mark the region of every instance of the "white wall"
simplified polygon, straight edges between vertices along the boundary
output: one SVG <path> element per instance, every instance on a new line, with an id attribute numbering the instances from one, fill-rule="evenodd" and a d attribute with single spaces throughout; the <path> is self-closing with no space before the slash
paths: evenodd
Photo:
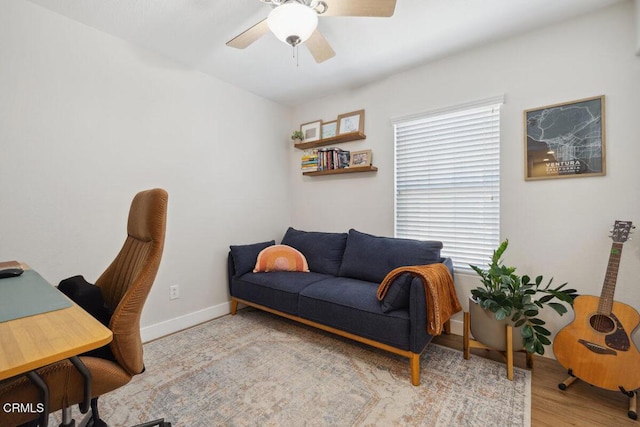
<path id="1" fill-rule="evenodd" d="M 131 200 L 138 190 L 161 186 L 169 191 L 168 224 L 165 251 L 159 274 L 146 306 L 142 322 L 148 339 L 227 312 L 226 254 L 229 245 L 281 237 L 290 221 L 290 199 L 287 191 L 279 191 L 288 186 L 288 143 L 290 110 L 100 32 L 25 1 L 0 1 L 0 201 L 0 260 L 19 259 L 27 262 L 53 283 L 75 274 L 84 274 L 89 281 L 95 280 L 117 254 L 126 236 L 126 218 Z M 169 285 L 180 284 L 180 299 L 169 302 Z"/>
<path id="2" fill-rule="evenodd" d="M 558 284 L 567 281 L 584 294 L 600 295 L 611 242 L 607 233 L 615 219 L 632 220 L 640 226 L 640 169 L 636 166 L 640 155 L 640 58 L 634 55 L 636 47 L 633 4 L 629 0 L 595 13 L 511 39 L 476 48 L 393 76 L 383 81 L 301 106 L 294 113 L 294 125 L 318 119 L 329 120 L 342 113 L 365 108 L 367 140 L 344 144 L 347 150 L 372 149 L 374 163 L 380 170 L 374 174 L 339 175 L 327 177 L 303 177 L 292 168 L 293 200 L 292 221 L 295 226 L 310 230 L 346 230 L 351 227 L 375 234 L 393 236 L 394 175 L 392 118 L 503 94 L 506 100 L 501 115 L 501 236 L 511 241 L 506 262 L 518 266 L 521 274 L 553 276 Z M 606 95 L 606 176 L 524 182 L 523 110 L 602 94 Z M 615 298 L 640 310 L 640 294 L 637 283 L 640 276 L 640 244 L 639 239 L 625 244 Z M 461 301 L 466 308 L 469 290 L 477 284 L 476 277 L 457 274 L 455 280 Z M 552 313 L 546 317 L 552 330 L 571 321 L 571 316 L 560 317 Z M 291 164 L 298 165 L 300 152 L 290 149 Z"/>
<path id="3" fill-rule="evenodd" d="M 639 154 L 640 57 L 634 56 L 637 46 L 632 1 L 552 27 L 482 47 L 401 73 L 379 82 L 297 107 L 293 119 L 289 110 L 22 0 L 0 3 L 0 260 L 24 259 L 53 283 L 78 272 L 93 281 L 113 258 L 124 238 L 126 216 L 131 198 L 138 190 L 159 186 L 170 191 L 168 232 L 164 260 L 143 317 L 147 338 L 177 329 L 227 311 L 226 254 L 228 245 L 280 238 L 288 224 L 307 230 L 346 231 L 349 227 L 380 235 L 393 235 L 393 133 L 389 119 L 505 93 L 507 99 L 502 112 L 502 235 L 512 241 L 507 260 L 523 273 L 551 275 L 587 294 L 600 294 L 610 243 L 606 232 L 615 218 L 640 222 L 640 173 L 635 164 Z M 606 95 L 607 175 L 603 177 L 524 182 L 522 110 L 602 94 Z M 291 126 L 317 119 L 330 120 L 340 113 L 366 108 L 366 140 L 344 144 L 349 149 L 373 148 L 377 173 L 302 178 L 298 170 L 300 153 L 285 142 Z M 626 243 L 615 297 L 640 310 L 640 293 L 634 290 L 640 273 L 639 240 Z M 473 276 L 456 275 L 456 284 L 462 301 L 477 281 Z M 177 283 L 182 287 L 180 300 L 168 301 L 168 286 Z M 548 320 L 555 330 L 571 319 L 550 315 Z"/>
<path id="4" fill-rule="evenodd" d="M 640 55 L 640 0 L 634 0 L 635 9 L 636 29 L 636 53 L 639 57 Z"/>

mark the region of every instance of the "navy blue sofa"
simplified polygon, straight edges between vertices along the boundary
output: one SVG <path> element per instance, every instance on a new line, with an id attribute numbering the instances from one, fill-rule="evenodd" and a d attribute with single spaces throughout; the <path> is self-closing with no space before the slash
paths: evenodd
<path id="1" fill-rule="evenodd" d="M 440 256 L 441 242 L 382 237 L 359 232 L 353 229 L 346 233 L 307 232 L 289 228 L 280 243 L 299 250 L 307 260 L 310 272 L 253 272 L 258 252 L 276 242 L 272 241 L 245 245 L 231 246 L 228 259 L 228 275 L 231 300 L 231 312 L 235 315 L 239 302 L 410 358 L 412 385 L 420 385 L 420 354 L 433 337 L 426 332 L 427 307 L 424 287 L 420 279 L 407 273 L 396 279 L 382 301 L 377 300 L 377 289 L 384 278 L 391 270 L 402 266 L 444 263 L 453 275 L 452 260 Z"/>

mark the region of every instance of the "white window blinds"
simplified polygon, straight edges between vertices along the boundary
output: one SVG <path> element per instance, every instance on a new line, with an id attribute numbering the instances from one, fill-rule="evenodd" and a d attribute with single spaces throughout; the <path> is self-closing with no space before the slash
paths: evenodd
<path id="1" fill-rule="evenodd" d="M 442 254 L 453 259 L 455 270 L 470 271 L 469 264 L 485 266 L 499 243 L 499 200 L 500 170 L 499 165 L 500 129 L 499 110 L 501 99 L 497 98 L 468 106 L 395 120 L 395 237 L 442 241 L 444 246 Z"/>

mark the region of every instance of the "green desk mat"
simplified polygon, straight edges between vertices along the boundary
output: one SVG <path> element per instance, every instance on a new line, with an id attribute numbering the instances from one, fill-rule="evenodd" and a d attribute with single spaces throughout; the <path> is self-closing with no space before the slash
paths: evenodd
<path id="1" fill-rule="evenodd" d="M 73 304 L 62 293 L 52 286 L 34 270 L 25 270 L 23 274 L 17 277 L 4 278 L 0 279 L 0 322 L 2 322 L 70 307 Z"/>

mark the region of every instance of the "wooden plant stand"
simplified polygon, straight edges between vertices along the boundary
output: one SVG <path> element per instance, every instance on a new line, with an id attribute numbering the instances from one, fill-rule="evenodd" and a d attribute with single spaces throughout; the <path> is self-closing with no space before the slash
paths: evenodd
<path id="1" fill-rule="evenodd" d="M 470 338 L 470 312 L 464 312 L 463 349 L 463 357 L 468 360 L 470 356 L 470 348 L 478 348 L 497 351 L 505 357 L 507 368 L 507 378 L 512 381 L 514 377 L 513 351 L 513 328 L 511 325 L 507 325 L 505 329 L 507 349 L 504 351 L 494 349 L 476 340 Z M 523 350 L 526 354 L 526 364 L 528 368 L 533 369 L 533 355 Z"/>

